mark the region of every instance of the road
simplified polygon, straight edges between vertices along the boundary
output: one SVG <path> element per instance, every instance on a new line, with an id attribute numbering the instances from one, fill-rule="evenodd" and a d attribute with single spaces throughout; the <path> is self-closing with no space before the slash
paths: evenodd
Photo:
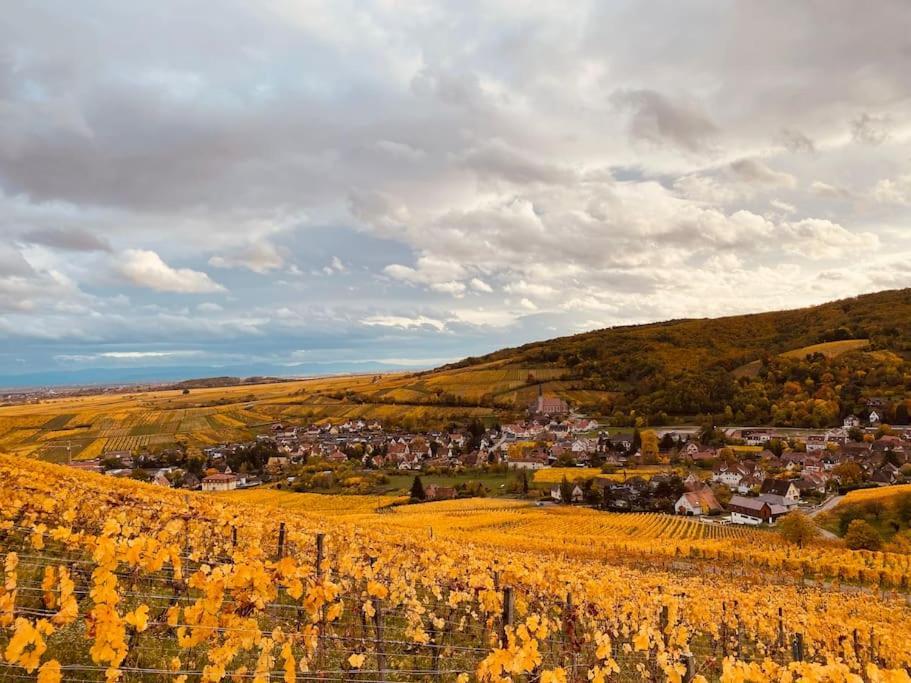
<path id="1" fill-rule="evenodd" d="M 831 510 L 840 503 L 844 496 L 840 495 L 835 495 L 828 499 L 824 503 L 808 513 L 811 518 L 815 518 L 822 513 Z M 827 539 L 836 540 L 839 538 L 836 534 L 821 527 L 818 527 L 821 536 Z"/>

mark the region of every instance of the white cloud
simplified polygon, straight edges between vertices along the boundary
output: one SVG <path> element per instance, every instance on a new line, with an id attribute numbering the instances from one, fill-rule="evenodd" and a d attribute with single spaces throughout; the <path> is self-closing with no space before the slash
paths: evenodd
<path id="1" fill-rule="evenodd" d="M 134 285 L 164 292 L 193 293 L 207 293 L 224 291 L 224 287 L 210 279 L 206 273 L 186 268 L 175 269 L 165 263 L 156 252 L 148 250 L 130 249 L 121 253 L 117 258 L 118 262 L 115 267 L 122 277 Z"/>
<path id="2" fill-rule="evenodd" d="M 460 297 L 463 296 L 466 290 L 466 286 L 464 283 L 457 281 L 446 281 L 448 282 L 432 283 L 429 287 L 431 290 L 442 293 L 450 294 L 456 297 Z"/>
<path id="3" fill-rule="evenodd" d="M 878 202 L 884 204 L 907 205 L 911 204 L 911 174 L 898 177 L 894 180 L 890 179 L 883 179 L 877 182 L 872 191 L 873 199 Z"/>
<path id="4" fill-rule="evenodd" d="M 469 283 L 471 289 L 478 292 L 487 293 L 493 293 L 493 288 L 483 280 L 479 278 L 472 278 Z"/>
<path id="5" fill-rule="evenodd" d="M 389 315 L 376 315 L 365 318 L 360 323 L 369 326 L 389 327 L 405 329 L 407 330 L 426 327 L 441 331 L 445 328 L 445 323 L 439 320 L 422 315 L 413 317 Z"/>

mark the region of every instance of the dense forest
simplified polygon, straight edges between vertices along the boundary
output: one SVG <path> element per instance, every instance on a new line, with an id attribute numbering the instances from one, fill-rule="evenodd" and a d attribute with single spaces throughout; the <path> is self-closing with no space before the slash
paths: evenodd
<path id="1" fill-rule="evenodd" d="M 655 423 L 685 416 L 715 414 L 721 422 L 821 427 L 836 424 L 848 414 L 865 414 L 875 404 L 884 419 L 898 424 L 907 423 L 911 380 L 911 289 L 875 293 L 803 309 L 710 319 L 685 319 L 653 324 L 612 328 L 506 349 L 478 358 L 470 358 L 434 371 L 429 376 L 468 370 L 474 367 L 560 368 L 562 384 L 589 397 L 585 409 L 613 416 L 619 424 L 641 416 Z M 602 397 L 592 403 L 591 395 Z"/>

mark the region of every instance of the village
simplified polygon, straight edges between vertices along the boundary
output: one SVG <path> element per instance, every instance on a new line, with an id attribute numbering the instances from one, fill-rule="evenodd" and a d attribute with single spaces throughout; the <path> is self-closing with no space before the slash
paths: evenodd
<path id="1" fill-rule="evenodd" d="M 862 418 L 849 415 L 841 427 L 822 430 L 783 430 L 772 428 L 661 427 L 611 431 L 593 419 L 575 414 L 562 399 L 539 395 L 522 421 L 486 427 L 478 422 L 446 431 L 410 432 L 386 428 L 378 421 L 325 422 L 302 425 L 275 423 L 251 442 L 221 444 L 205 448 L 197 458 L 173 448 L 159 453 L 107 452 L 100 458 L 69 463 L 74 467 L 118 477 L 133 477 L 169 487 L 218 491 L 265 486 L 341 493 L 370 493 L 403 476 L 447 475 L 454 481 L 461 478 L 473 485 L 428 484 L 425 500 L 484 495 L 517 495 L 537 500 L 538 504 L 577 504 L 618 512 L 652 511 L 699 517 L 718 524 L 770 525 L 795 508 L 813 510 L 840 493 L 857 487 L 886 486 L 911 481 L 911 430 L 882 425 L 875 408 Z M 495 491 L 474 480 L 498 476 L 512 480 Z M 356 479 L 357 487 L 343 488 Z"/>

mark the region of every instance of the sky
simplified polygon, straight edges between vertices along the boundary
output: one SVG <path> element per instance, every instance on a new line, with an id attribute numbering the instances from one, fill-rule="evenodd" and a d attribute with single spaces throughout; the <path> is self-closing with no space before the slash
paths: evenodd
<path id="1" fill-rule="evenodd" d="M 911 8 L 906 0 L 620 2 L 331 0 L 56 2 L 8 3 L 0 17 L 0 385 L 234 374 L 302 374 L 426 367 L 520 343 L 616 325 L 797 307 L 871 291 L 911 286 Z"/>

